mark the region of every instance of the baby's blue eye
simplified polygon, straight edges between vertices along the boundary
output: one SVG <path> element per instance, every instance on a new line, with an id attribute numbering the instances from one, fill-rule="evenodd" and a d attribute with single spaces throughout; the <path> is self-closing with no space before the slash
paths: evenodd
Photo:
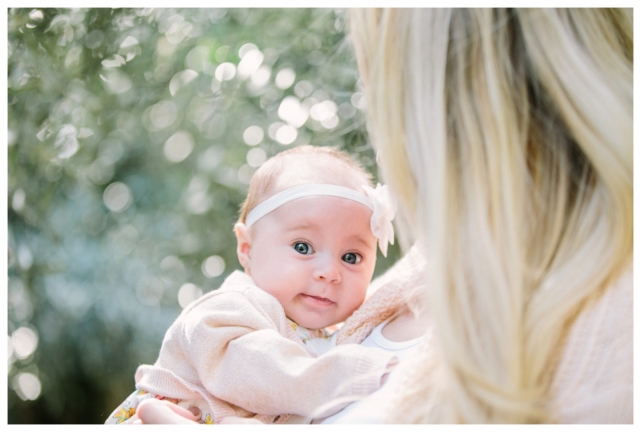
<path id="1" fill-rule="evenodd" d="M 346 253 L 342 258 L 343 261 L 350 264 L 354 264 L 358 263 L 362 260 L 361 256 L 355 253 Z"/>
<path id="2" fill-rule="evenodd" d="M 311 254 L 313 253 L 313 249 L 309 244 L 302 242 L 298 242 L 294 244 L 294 249 L 301 254 Z"/>

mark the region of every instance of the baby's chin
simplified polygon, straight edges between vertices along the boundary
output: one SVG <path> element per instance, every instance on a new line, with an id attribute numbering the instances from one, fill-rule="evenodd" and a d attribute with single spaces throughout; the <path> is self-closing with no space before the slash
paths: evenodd
<path id="1" fill-rule="evenodd" d="M 310 330 L 313 330 L 324 329 L 333 325 L 335 321 L 321 322 L 314 320 L 310 321 L 306 320 L 302 320 L 302 322 L 297 322 L 297 324 L 301 326 Z"/>
<path id="2" fill-rule="evenodd" d="M 337 325 L 343 322 L 344 320 L 337 321 L 335 317 L 332 319 L 326 319 L 324 320 L 316 318 L 317 319 L 307 319 L 303 318 L 299 321 L 294 320 L 297 324 L 301 326 L 310 330 L 329 329 L 327 330 L 334 331 L 339 327 L 333 328 Z"/>
<path id="3" fill-rule="evenodd" d="M 310 330 L 324 329 L 344 322 L 354 311 L 337 310 L 331 311 L 324 311 L 327 313 L 321 313 L 318 311 L 311 311 L 303 309 L 293 310 L 286 310 L 286 316 L 300 326 Z"/>

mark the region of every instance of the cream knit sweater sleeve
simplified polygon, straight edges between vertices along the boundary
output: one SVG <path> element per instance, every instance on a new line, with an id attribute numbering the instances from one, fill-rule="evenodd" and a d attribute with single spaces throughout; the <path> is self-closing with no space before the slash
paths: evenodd
<path id="1" fill-rule="evenodd" d="M 256 413 L 272 415 L 290 413 L 307 416 L 312 415 L 323 417 L 331 415 L 342 409 L 347 403 L 366 396 L 378 389 L 387 365 L 394 356 L 384 351 L 353 344 L 339 346 L 316 358 L 312 358 L 297 344 L 283 338 L 271 330 L 260 330 L 249 333 L 229 343 L 218 367 L 211 371 L 206 365 L 200 365 L 199 370 L 212 373 L 202 379 L 211 384 L 210 391 L 222 399 Z"/>
<path id="2" fill-rule="evenodd" d="M 631 270 L 609 288 L 597 302 L 584 311 L 575 322 L 563 350 L 552 384 L 550 410 L 553 421 L 561 423 L 590 423 L 595 424 L 632 423 L 633 419 L 633 278 Z"/>
<path id="3" fill-rule="evenodd" d="M 292 329 L 280 304 L 274 297 L 255 286 L 250 277 L 237 271 L 230 276 L 221 289 L 209 294 L 187 308 L 166 333 L 158 360 L 153 366 L 141 366 L 136 373 L 137 387 L 155 394 L 181 399 L 192 399 L 200 395 L 211 401 L 221 401 L 253 413 L 268 415 L 290 414 L 311 415 L 319 407 L 331 401 L 364 397 L 379 388 L 387 366 L 395 356 L 390 353 L 353 344 L 337 347 L 315 359 Z M 330 415 L 342 408 L 346 403 L 333 405 L 318 415 Z M 222 417 L 227 411 L 215 410 Z"/>

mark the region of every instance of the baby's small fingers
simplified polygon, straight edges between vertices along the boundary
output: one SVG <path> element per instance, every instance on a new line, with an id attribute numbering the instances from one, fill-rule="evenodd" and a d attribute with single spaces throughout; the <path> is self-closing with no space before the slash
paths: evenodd
<path id="1" fill-rule="evenodd" d="M 197 407 L 193 406 L 193 407 L 188 408 L 188 412 L 189 410 L 195 418 L 197 420 L 201 419 L 202 415 L 202 411 Z"/>
<path id="2" fill-rule="evenodd" d="M 200 415 L 195 415 L 190 411 L 184 408 L 169 402 L 162 401 L 155 399 L 147 399 L 138 406 L 137 413 L 144 424 L 192 424 L 200 419 Z"/>

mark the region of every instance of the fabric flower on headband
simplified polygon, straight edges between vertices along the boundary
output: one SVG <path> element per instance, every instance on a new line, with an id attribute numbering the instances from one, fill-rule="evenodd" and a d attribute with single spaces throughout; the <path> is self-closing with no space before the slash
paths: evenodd
<path id="1" fill-rule="evenodd" d="M 378 239 L 380 251 L 386 258 L 387 252 L 388 243 L 394 245 L 394 229 L 392 224 L 396 211 L 396 203 L 394 201 L 387 185 L 382 185 L 378 183 L 375 189 L 365 185 L 363 188 L 370 199 L 373 206 L 373 213 L 370 220 L 370 226 L 373 233 Z"/>

